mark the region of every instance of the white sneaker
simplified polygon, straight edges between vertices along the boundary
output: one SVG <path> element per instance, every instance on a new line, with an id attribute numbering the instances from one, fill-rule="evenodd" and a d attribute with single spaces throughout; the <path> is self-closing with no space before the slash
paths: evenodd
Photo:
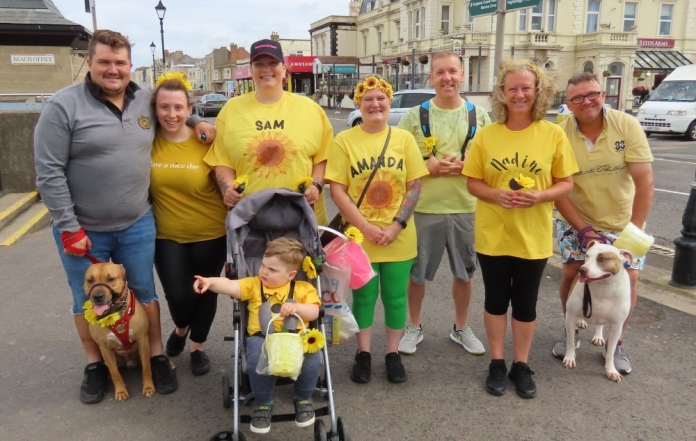
<path id="1" fill-rule="evenodd" d="M 617 345 L 617 346 L 614 352 L 614 365 L 618 372 L 622 375 L 627 375 L 632 372 L 631 359 L 629 355 L 625 349 L 621 346 Z M 602 356 L 606 358 L 607 353 L 605 344 L 602 349 Z"/>
<path id="2" fill-rule="evenodd" d="M 411 324 L 409 324 L 406 329 L 406 331 L 399 344 L 398 349 L 399 352 L 408 355 L 410 355 L 416 352 L 416 346 L 423 340 L 424 336 L 421 328 L 418 328 Z"/>
<path id="3" fill-rule="evenodd" d="M 459 330 L 454 329 L 450 336 L 452 340 L 461 345 L 470 353 L 476 355 L 480 355 L 485 354 L 485 349 L 480 340 L 476 337 L 468 324 L 463 329 Z M 456 324 L 452 327 L 455 328 Z"/>

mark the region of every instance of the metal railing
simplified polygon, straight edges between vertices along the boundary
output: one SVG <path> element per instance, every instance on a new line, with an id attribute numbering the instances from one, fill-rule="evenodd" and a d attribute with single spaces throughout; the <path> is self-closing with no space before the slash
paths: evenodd
<path id="1" fill-rule="evenodd" d="M 38 93 L 34 92 L 28 93 L 0 93 L 0 111 L 9 111 L 32 110 L 41 110 L 47 99 L 53 95 L 53 93 Z"/>

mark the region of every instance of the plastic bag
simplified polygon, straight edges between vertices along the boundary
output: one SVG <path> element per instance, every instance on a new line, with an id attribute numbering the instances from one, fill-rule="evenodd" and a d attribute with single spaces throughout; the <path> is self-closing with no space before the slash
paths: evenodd
<path id="1" fill-rule="evenodd" d="M 631 222 L 623 229 L 618 238 L 612 245 L 620 249 L 625 249 L 631 252 L 634 259 L 639 259 L 645 256 L 654 242 L 654 238 L 651 236 L 645 233 Z"/>
<path id="2" fill-rule="evenodd" d="M 275 314 L 270 321 L 266 333 L 266 337 L 261 352 L 258 364 L 256 368 L 257 373 L 263 375 L 270 375 L 278 377 L 287 377 L 296 380 L 301 371 L 304 359 L 304 351 L 302 338 L 299 334 L 284 332 L 276 332 L 269 335 L 268 332 L 273 323 L 281 315 Z M 298 318 L 304 329 L 304 323 L 300 317 L 295 314 Z"/>
<path id="3" fill-rule="evenodd" d="M 341 266 L 336 266 L 326 263 L 322 264 L 322 271 L 320 277 L 322 290 L 321 295 L 321 300 L 326 315 L 335 315 L 347 304 L 350 293 L 350 288 L 349 284 L 351 276 L 351 269 Z"/>
<path id="4" fill-rule="evenodd" d="M 356 332 L 360 331 L 358 324 L 349 307 L 345 304 L 342 308 L 336 311 L 334 315 L 325 315 L 323 319 L 324 320 L 326 340 L 329 345 L 338 345 L 353 336 Z"/>
<path id="5" fill-rule="evenodd" d="M 367 255 L 360 245 L 352 241 L 347 241 L 342 238 L 337 237 L 328 244 L 325 248 L 327 256 L 326 262 L 335 266 L 351 269 L 351 276 L 349 285 L 351 289 L 359 289 L 375 276 L 375 273 Z"/>

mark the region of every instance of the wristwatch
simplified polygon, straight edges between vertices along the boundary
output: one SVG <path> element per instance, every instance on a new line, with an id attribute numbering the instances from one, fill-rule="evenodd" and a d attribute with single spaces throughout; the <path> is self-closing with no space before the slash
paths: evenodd
<path id="1" fill-rule="evenodd" d="M 403 228 L 401 229 L 406 229 L 407 225 L 406 221 L 398 217 L 395 217 L 394 220 L 396 222 Z"/>

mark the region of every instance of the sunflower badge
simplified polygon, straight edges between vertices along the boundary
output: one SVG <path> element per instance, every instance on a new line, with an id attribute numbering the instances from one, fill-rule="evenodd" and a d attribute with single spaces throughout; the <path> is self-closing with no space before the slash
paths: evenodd
<path id="1" fill-rule="evenodd" d="M 303 261 L 302 265 L 302 269 L 310 279 L 316 279 L 317 277 L 317 271 L 313 261 L 312 260 L 310 256 L 306 256 Z"/>
<path id="2" fill-rule="evenodd" d="M 100 318 L 98 314 L 93 310 L 93 303 L 87 299 L 82 308 L 84 311 L 84 317 L 87 322 L 92 325 L 98 325 L 103 328 L 112 326 L 119 320 L 120 316 L 118 312 L 112 313 L 104 317 Z"/>
<path id="3" fill-rule="evenodd" d="M 437 151 L 436 144 L 438 139 L 435 137 L 431 136 L 426 138 L 425 139 L 423 143 L 423 148 L 431 152 L 434 157 L 437 158 Z"/>
<path id="4" fill-rule="evenodd" d="M 532 178 L 524 175 L 523 173 L 518 176 L 513 178 L 509 181 L 509 185 L 512 190 L 527 190 L 531 189 L 535 187 L 535 180 Z"/>
<path id="5" fill-rule="evenodd" d="M 249 180 L 249 176 L 245 174 L 246 175 L 241 175 L 236 178 L 233 182 L 234 187 L 235 185 L 235 190 L 238 194 L 242 194 L 245 190 Z"/>
<path id="6" fill-rule="evenodd" d="M 304 194 L 313 182 L 313 178 L 310 176 L 311 177 L 306 177 L 301 179 L 295 183 L 295 185 L 300 193 Z"/>
<path id="7" fill-rule="evenodd" d="M 320 330 L 316 329 L 311 329 L 301 335 L 303 344 L 304 353 L 314 353 L 320 350 L 324 347 L 325 343 L 325 338 L 323 334 Z"/>
<path id="8" fill-rule="evenodd" d="M 364 238 L 364 237 L 362 233 L 358 228 L 354 226 L 351 226 L 345 230 L 345 235 L 352 241 L 358 244 L 359 245 L 363 242 Z"/>

